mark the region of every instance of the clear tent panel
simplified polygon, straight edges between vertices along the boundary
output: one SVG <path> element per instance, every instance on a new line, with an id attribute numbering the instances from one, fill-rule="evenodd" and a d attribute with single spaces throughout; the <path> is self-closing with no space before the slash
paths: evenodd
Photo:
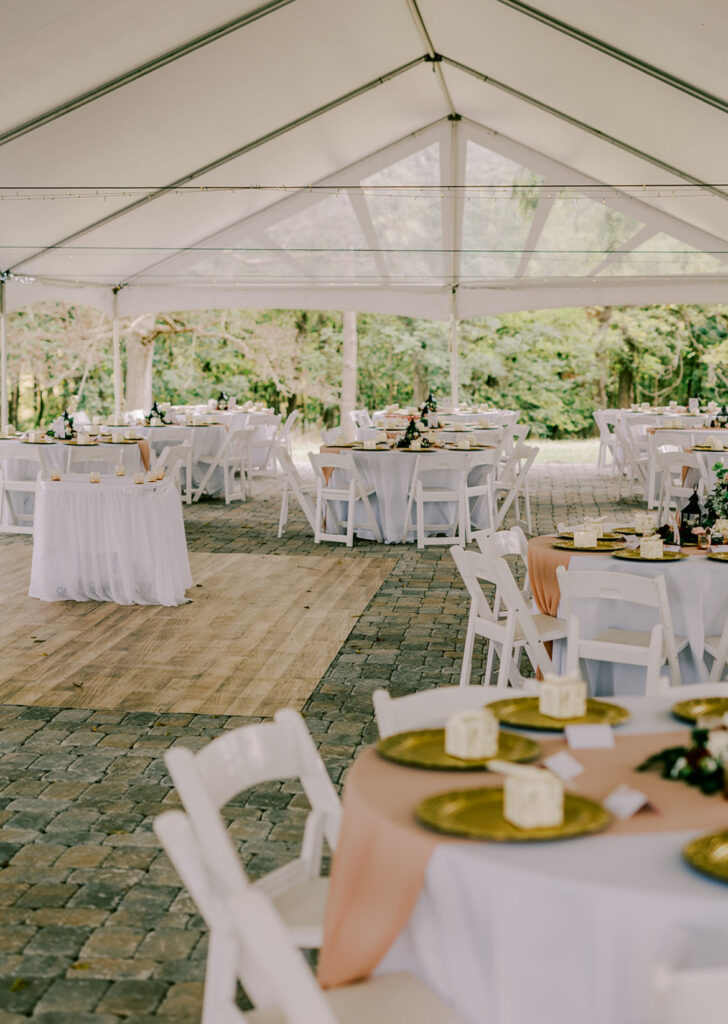
<path id="1" fill-rule="evenodd" d="M 701 251 L 668 234 L 661 232 L 652 236 L 632 251 L 623 254 L 612 264 L 604 270 L 605 276 L 661 276 L 684 275 L 728 275 L 728 261 L 710 253 Z"/>

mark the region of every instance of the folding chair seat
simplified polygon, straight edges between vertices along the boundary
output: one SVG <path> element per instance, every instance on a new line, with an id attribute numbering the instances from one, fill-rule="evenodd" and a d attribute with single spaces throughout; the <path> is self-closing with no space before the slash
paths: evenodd
<path id="1" fill-rule="evenodd" d="M 681 679 L 677 655 L 687 646 L 687 640 L 674 634 L 664 576 L 651 577 L 611 571 L 567 571 L 564 566 L 558 566 L 557 575 L 565 617 L 568 623 L 567 662 L 569 671 L 578 671 L 580 658 L 627 665 L 643 666 L 646 670 L 646 695 L 655 695 L 663 685 L 660 678 L 662 666 L 668 665 L 673 686 L 679 686 Z M 584 636 L 575 609 L 590 599 L 622 606 L 634 605 L 654 609 L 655 624 L 648 630 L 611 627 L 597 630 L 592 636 Z"/>
<path id="2" fill-rule="evenodd" d="M 296 943 L 303 948 L 317 948 L 321 944 L 323 919 L 328 882 L 321 874 L 324 838 L 333 852 L 336 846 L 340 819 L 340 805 L 338 797 L 302 717 L 290 708 L 276 713 L 272 722 L 250 725 L 227 731 L 197 752 L 181 747 L 172 747 L 165 755 L 166 765 L 199 841 L 205 851 L 214 850 L 221 860 L 228 875 L 249 884 L 220 812 L 230 800 L 247 790 L 267 782 L 299 779 L 311 807 L 305 826 L 300 855 L 257 880 L 253 885 L 269 894 L 279 908 Z"/>
<path id="3" fill-rule="evenodd" d="M 532 533 L 532 526 L 528 480 L 528 473 L 538 453 L 538 448 L 518 442 L 504 462 L 498 469 L 494 487 L 495 501 L 495 520 L 493 524 L 494 529 L 498 529 L 502 524 L 511 506 L 515 503 L 516 524 L 526 528 L 528 533 Z M 525 520 L 521 519 L 520 504 L 521 496 L 524 502 Z"/>
<path id="4" fill-rule="evenodd" d="M 309 453 L 309 458 L 315 474 L 317 483 L 314 534 L 315 543 L 326 541 L 344 543 L 349 547 L 353 546 L 354 531 L 358 529 L 372 530 L 376 540 L 382 543 L 383 537 L 370 500 L 376 494 L 375 489 L 364 484 L 353 457 L 350 453 Z M 364 516 L 363 520 L 357 520 L 357 508 L 360 504 Z M 340 517 L 336 504 L 345 506 L 345 515 Z M 329 516 L 337 532 L 326 528 Z"/>
<path id="5" fill-rule="evenodd" d="M 39 477 L 49 475 L 42 447 L 21 442 L 5 441 L 0 446 L 0 532 L 24 534 L 32 534 L 34 513 L 30 508 L 29 495 L 34 497 L 37 492 Z M 18 466 L 18 462 L 26 464 L 24 469 Z"/>
<path id="6" fill-rule="evenodd" d="M 546 615 L 530 613 L 504 558 L 453 547 L 451 552 L 470 597 L 470 608 L 460 680 L 460 686 L 469 685 L 472 668 L 472 659 L 475 637 L 483 636 L 499 655 L 500 662 L 497 683 L 499 687 L 513 686 L 521 688 L 533 685 L 519 671 L 520 654 L 524 649 L 534 669 L 546 674 L 555 671 L 544 644 L 567 636 L 567 625 L 564 620 Z M 489 654 L 483 684 L 490 685 L 493 659 Z M 487 583 L 494 588 L 491 605 L 482 585 Z M 503 604 L 506 614 L 501 618 L 496 600 Z"/>
<path id="7" fill-rule="evenodd" d="M 192 498 L 192 443 L 187 441 L 178 444 L 166 445 L 154 463 L 154 469 L 164 469 L 166 474 L 172 478 L 181 496 L 183 492 L 181 473 L 183 468 L 185 472 L 185 503 L 190 505 Z"/>
<path id="8" fill-rule="evenodd" d="M 285 446 L 279 446 L 275 453 L 284 476 L 284 488 L 281 503 L 278 532 L 278 537 L 282 536 L 287 523 L 290 494 L 294 495 L 302 509 L 312 529 L 315 530 L 316 512 L 315 497 L 317 493 L 317 486 L 316 481 L 304 481 Z"/>
<path id="9" fill-rule="evenodd" d="M 440 545 L 465 544 L 467 535 L 468 506 L 465 492 L 468 470 L 468 455 L 463 452 L 445 452 L 416 456 L 413 475 L 410 485 L 403 532 L 403 542 L 407 541 L 411 532 L 416 529 L 417 547 L 421 549 L 428 545 Z M 451 513 L 448 519 L 425 522 L 426 505 L 442 505 L 449 506 Z M 415 524 L 411 521 L 413 505 L 416 517 Z M 433 475 L 440 479 L 433 481 Z M 442 482 L 445 475 L 448 482 Z"/>
<path id="10" fill-rule="evenodd" d="M 231 876 L 209 846 L 203 849 L 187 817 L 181 811 L 169 811 L 155 819 L 154 827 L 160 841 L 210 929 L 211 938 L 204 995 L 202 1024 L 407 1024 L 464 1024 L 463 1020 L 422 983 L 406 973 L 396 973 L 323 991 L 300 951 L 296 949 L 280 915 L 268 896 Z M 238 980 L 256 1009 L 242 1011 L 235 1005 Z"/>

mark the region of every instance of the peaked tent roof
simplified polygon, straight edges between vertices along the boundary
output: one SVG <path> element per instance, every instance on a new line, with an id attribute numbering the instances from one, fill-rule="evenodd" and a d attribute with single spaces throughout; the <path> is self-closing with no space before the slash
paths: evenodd
<path id="1" fill-rule="evenodd" d="M 573 0 L 542 0 L 537 9 L 516 0 L 273 0 L 261 5 L 242 0 L 77 0 L 12 0 L 3 7 L 0 77 L 0 258 L 9 309 L 52 297 L 86 301 L 121 313 L 180 308 L 248 306 L 347 308 L 441 318 L 567 304 L 723 300 L 728 282 L 728 149 L 724 61 L 728 28 L 719 0 L 577 3 Z"/>

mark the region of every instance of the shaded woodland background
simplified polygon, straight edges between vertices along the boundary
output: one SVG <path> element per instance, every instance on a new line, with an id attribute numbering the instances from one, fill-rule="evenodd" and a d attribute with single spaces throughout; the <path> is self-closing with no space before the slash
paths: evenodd
<path id="1" fill-rule="evenodd" d="M 641 401 L 685 400 L 697 395 L 723 402 L 728 396 L 728 306 L 675 306 L 576 308 L 503 315 L 460 321 L 460 398 L 520 409 L 534 436 L 549 438 L 585 437 L 594 433 L 593 410 Z M 208 399 L 223 389 L 240 401 L 262 400 L 285 413 L 298 407 L 305 425 L 337 423 L 341 374 L 342 317 L 338 312 L 226 310 L 140 316 L 122 321 L 122 350 L 128 408 L 135 407 L 140 376 L 151 370 L 153 395 L 158 401 L 189 402 Z M 13 313 L 8 318 L 10 420 L 19 427 L 46 424 L 75 398 L 91 415 L 113 409 L 111 323 L 103 313 L 90 307 L 50 303 Z M 391 403 L 420 403 L 430 390 L 443 398 L 449 396 L 448 324 L 402 317 L 360 314 L 358 404 L 372 409 Z"/>

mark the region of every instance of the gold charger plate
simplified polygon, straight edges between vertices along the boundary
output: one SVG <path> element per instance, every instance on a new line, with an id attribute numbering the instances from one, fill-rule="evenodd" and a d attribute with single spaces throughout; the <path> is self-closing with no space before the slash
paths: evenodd
<path id="1" fill-rule="evenodd" d="M 693 445 L 693 450 L 704 452 L 720 454 L 728 454 L 728 451 L 724 448 L 717 448 L 711 447 L 704 445 Z"/>
<path id="2" fill-rule="evenodd" d="M 489 759 L 465 760 L 449 755 L 445 752 L 445 729 L 426 729 L 406 732 L 390 736 L 378 742 L 377 751 L 382 757 L 393 762 L 411 767 L 450 771 L 461 771 L 487 769 Z M 501 731 L 499 737 L 499 749 L 495 757 L 509 761 L 525 762 L 533 760 L 539 756 L 540 748 L 536 742 L 525 737 Z"/>
<path id="3" fill-rule="evenodd" d="M 64 440 L 63 443 L 67 445 L 70 445 L 83 447 L 94 446 L 98 445 L 99 441 L 92 441 L 81 443 L 75 440 Z"/>
<path id="4" fill-rule="evenodd" d="M 591 698 L 587 698 L 587 713 L 583 717 L 564 719 L 558 719 L 543 715 L 539 712 L 539 702 L 537 697 L 521 697 L 501 700 L 488 704 L 489 708 L 501 722 L 507 725 L 537 730 L 552 731 L 562 731 L 565 725 L 576 724 L 621 724 L 630 718 L 630 712 L 619 705 Z"/>
<path id="5" fill-rule="evenodd" d="M 138 444 L 139 440 L 144 440 L 142 439 L 123 439 L 120 441 L 113 441 L 111 438 L 103 437 L 99 443 L 112 445 L 119 446 L 125 444 Z"/>
<path id="6" fill-rule="evenodd" d="M 680 720 L 691 724 L 702 718 L 720 717 L 728 711 L 728 697 L 693 698 L 676 703 L 671 710 L 674 716 Z"/>
<path id="7" fill-rule="evenodd" d="M 604 532 L 602 539 L 598 537 L 598 541 L 617 541 L 623 539 L 623 533 L 616 531 Z M 566 531 L 568 532 L 558 534 L 558 539 L 563 540 L 573 540 L 573 531 Z"/>
<path id="8" fill-rule="evenodd" d="M 682 551 L 676 552 L 664 552 L 661 558 L 653 557 L 649 558 L 640 556 L 639 549 L 633 549 L 631 550 L 625 550 L 615 551 L 613 557 L 627 560 L 647 562 L 674 562 L 688 558 L 690 556 Z"/>
<path id="9" fill-rule="evenodd" d="M 694 839 L 683 848 L 683 857 L 694 869 L 713 878 L 728 883 L 728 829 Z"/>
<path id="10" fill-rule="evenodd" d="M 569 793 L 565 793 L 564 820 L 561 825 L 545 828 L 519 829 L 503 818 L 503 787 L 479 789 L 457 790 L 435 795 L 420 802 L 415 810 L 416 819 L 428 828 L 441 833 L 468 838 L 500 842 L 509 841 L 537 841 L 561 839 L 598 832 L 610 825 L 611 815 L 601 805 L 590 799 Z"/>
<path id="11" fill-rule="evenodd" d="M 569 540 L 564 539 L 554 541 L 552 546 L 557 549 L 577 552 L 615 552 L 625 547 L 625 540 L 606 540 L 597 539 L 597 547 L 579 547 L 575 546 L 573 539 Z"/>
<path id="12" fill-rule="evenodd" d="M 30 444 L 35 444 L 50 445 L 58 443 L 55 440 L 49 439 L 38 441 L 32 441 L 25 439 L 21 443 Z"/>
<path id="13" fill-rule="evenodd" d="M 721 562 L 728 562 L 728 552 L 707 552 L 706 557 L 711 560 Z"/>

